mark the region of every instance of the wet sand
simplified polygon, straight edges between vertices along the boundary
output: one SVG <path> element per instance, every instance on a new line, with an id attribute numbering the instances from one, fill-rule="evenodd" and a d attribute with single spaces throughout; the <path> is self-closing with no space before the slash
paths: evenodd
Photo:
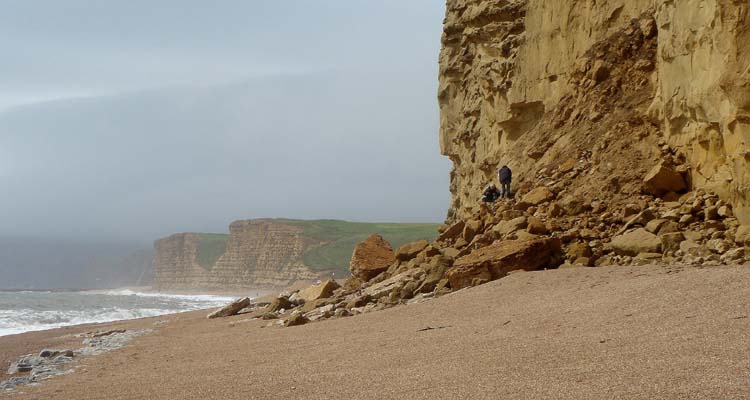
<path id="1" fill-rule="evenodd" d="M 29 399 L 494 399 L 750 399 L 750 266 L 704 268 L 622 267 L 519 273 L 477 288 L 465 290 L 429 302 L 293 328 L 262 328 L 268 321 L 249 321 L 243 316 L 207 321 L 205 311 L 105 325 L 109 326 L 156 329 L 156 333 L 138 338 L 127 348 L 80 361 L 77 373 L 46 381 L 38 388 L 25 387 L 7 397 Z M 105 329 L 99 325 L 0 338 L 0 353 L 3 359 L 39 350 L 76 332 Z M 170 320 L 167 324 L 154 327 L 154 320 Z"/>

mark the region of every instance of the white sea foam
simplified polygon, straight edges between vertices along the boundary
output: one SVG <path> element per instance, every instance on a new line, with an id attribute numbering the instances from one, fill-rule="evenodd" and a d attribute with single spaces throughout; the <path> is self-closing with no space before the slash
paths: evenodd
<path id="1" fill-rule="evenodd" d="M 173 294 L 154 292 L 139 292 L 128 289 L 119 289 L 117 290 L 102 291 L 101 294 L 116 296 L 133 296 L 170 299 L 186 300 L 202 302 L 223 302 L 221 303 L 231 302 L 237 298 L 233 297 L 212 295 L 195 295 Z"/>
<path id="2" fill-rule="evenodd" d="M 100 323 L 157 316 L 222 306 L 232 301 L 233 297 L 205 295 L 180 295 L 156 293 L 143 293 L 126 289 L 94 292 L 65 292 L 61 293 L 47 292 L 0 292 L 0 336 L 57 328 L 67 326 L 91 323 Z"/>

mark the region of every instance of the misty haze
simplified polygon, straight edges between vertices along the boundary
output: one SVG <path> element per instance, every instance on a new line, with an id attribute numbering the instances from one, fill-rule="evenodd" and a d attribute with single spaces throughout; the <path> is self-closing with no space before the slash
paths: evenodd
<path id="1" fill-rule="evenodd" d="M 345 8 L 334 3 L 286 2 L 224 2 L 219 8 L 200 1 L 116 2 L 67 1 L 57 2 L 13 2 L 0 18 L 7 58 L 0 70 L 0 182 L 5 190 L 0 203 L 0 241 L 6 257 L 0 257 L 0 288 L 89 287 L 122 286 L 124 276 L 151 276 L 141 265 L 154 240 L 178 232 L 226 233 L 233 220 L 272 217 L 383 222 L 441 222 L 450 200 L 446 191 L 450 162 L 438 154 L 437 63 L 442 8 L 429 1 L 355 1 Z M 104 261 L 100 244 L 120 250 L 107 254 L 122 259 L 122 249 L 132 248 L 133 272 L 122 262 Z M 75 257 L 54 249 L 80 246 Z M 149 283 L 137 278 L 128 284 Z"/>

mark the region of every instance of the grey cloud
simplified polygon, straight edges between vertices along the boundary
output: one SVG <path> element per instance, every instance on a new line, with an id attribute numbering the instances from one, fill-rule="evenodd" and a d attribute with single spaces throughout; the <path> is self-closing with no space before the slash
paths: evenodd
<path id="1" fill-rule="evenodd" d="M 0 64 L 0 107 L 10 107 L 0 114 L 0 183 L 6 192 L 0 199 L 0 235 L 13 235 L 146 240 L 177 231 L 223 231 L 232 219 L 257 217 L 336 218 L 360 220 L 440 221 L 447 207 L 449 162 L 438 154 L 437 63 L 443 3 L 434 1 L 197 1 L 6 1 L 6 11 L 0 17 L 0 47 L 11 62 Z"/>

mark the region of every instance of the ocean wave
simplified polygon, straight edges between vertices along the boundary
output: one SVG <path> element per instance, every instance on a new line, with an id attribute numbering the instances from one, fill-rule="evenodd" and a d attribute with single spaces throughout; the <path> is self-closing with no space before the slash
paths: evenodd
<path id="1" fill-rule="evenodd" d="M 155 292 L 139 292 L 128 289 L 119 289 L 115 290 L 111 290 L 99 292 L 90 292 L 94 294 L 100 294 L 112 296 L 134 296 L 152 298 L 158 298 L 206 302 L 218 302 L 227 303 L 236 300 L 236 297 L 221 296 L 213 295 L 191 295 L 171 294 Z"/>
<path id="2" fill-rule="evenodd" d="M 92 323 L 101 323 L 151 317 L 223 306 L 234 299 L 230 297 L 206 295 L 175 295 L 156 293 L 142 293 L 129 290 L 117 290 L 102 292 L 49 293 L 16 293 L 4 297 L 0 296 L 0 336 L 58 328 L 68 326 Z"/>
<path id="3" fill-rule="evenodd" d="M 53 310 L 39 311 L 28 309 L 12 310 L 0 310 L 0 336 L 26 332 L 53 329 L 67 326 L 94 323 L 100 323 L 159 316 L 176 312 L 172 309 L 122 309 L 116 308 L 102 310 L 98 312 L 86 311 L 57 311 Z M 182 312 L 191 310 L 182 310 Z"/>

